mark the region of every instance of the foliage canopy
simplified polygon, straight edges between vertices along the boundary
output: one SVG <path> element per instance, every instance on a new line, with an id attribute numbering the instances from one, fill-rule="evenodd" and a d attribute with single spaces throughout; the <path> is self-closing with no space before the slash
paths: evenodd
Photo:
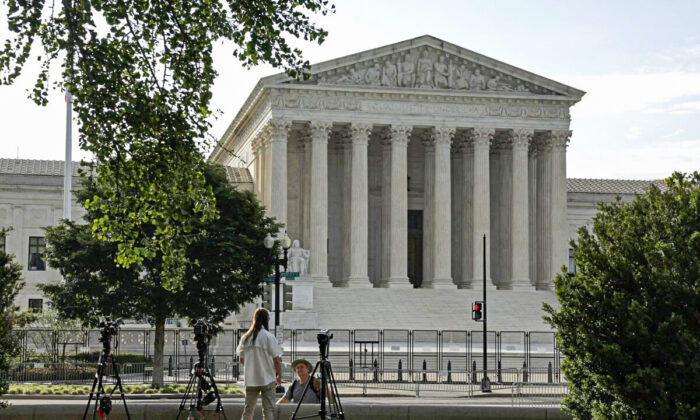
<path id="1" fill-rule="evenodd" d="M 21 278 L 21 266 L 15 262 L 13 256 L 7 253 L 3 250 L 0 250 L 0 372 L 3 372 L 10 368 L 11 359 L 19 353 L 19 341 L 17 337 L 13 332 L 13 327 L 16 307 L 14 305 L 14 300 L 24 284 Z M 2 376 L 0 376 L 0 396 L 7 391 L 7 384 L 2 381 Z M 0 239 L 5 238 L 9 229 L 4 228 L 0 228 Z M 4 407 L 4 403 L 0 401 L 0 408 Z"/>
<path id="2" fill-rule="evenodd" d="M 127 268 L 118 266 L 114 261 L 118 248 L 116 244 L 99 240 L 92 235 L 89 223 L 102 216 L 99 212 L 88 211 L 85 217 L 86 225 L 64 220 L 57 226 L 47 228 L 47 260 L 50 266 L 59 269 L 65 282 L 41 285 L 40 288 L 63 317 L 80 319 L 85 325 L 95 326 L 100 316 L 135 318 L 146 318 L 156 326 L 156 346 L 154 366 L 162 368 L 157 359 L 162 356 L 163 330 L 166 318 L 175 317 L 199 318 L 211 317 L 214 322 L 219 322 L 261 293 L 259 283 L 272 267 L 273 255 L 262 243 L 268 233 L 276 233 L 279 227 L 272 219 L 265 216 L 263 208 L 252 193 L 238 191 L 228 183 L 223 166 L 205 166 L 205 182 L 215 195 L 219 218 L 204 222 L 190 214 L 194 228 L 209 233 L 199 237 L 187 246 L 184 254 L 199 264 L 190 264 L 181 279 L 182 288 L 166 290 L 161 281 L 162 261 L 159 257 L 146 258 L 139 264 Z M 76 191 L 79 200 L 96 193 L 96 185 L 87 178 L 83 189 Z M 146 237 L 157 228 L 151 226 L 142 234 Z M 163 379 L 156 377 L 159 372 L 154 372 L 154 381 Z"/>
<path id="3" fill-rule="evenodd" d="M 52 84 L 72 93 L 79 126 L 80 147 L 94 154 L 98 186 L 104 193 L 86 199 L 84 204 L 102 215 L 92 221 L 92 228 L 98 238 L 118 243 L 116 261 L 124 268 L 158 256 L 162 261 L 162 278 L 166 286 L 175 289 L 191 262 L 185 252 L 187 245 L 203 234 L 192 227 L 194 219 L 178 209 L 193 207 L 198 220 L 205 223 L 217 217 L 213 193 L 205 183 L 201 150 L 209 146 L 211 88 L 217 75 L 213 62 L 213 44 L 229 40 L 233 56 L 247 66 L 265 63 L 284 68 L 293 76 L 300 76 L 309 63 L 301 58 L 301 51 L 288 45 L 288 37 L 322 43 L 328 33 L 312 23 L 308 15 L 335 12 L 327 0 L 271 0 L 155 1 L 65 0 L 59 2 L 4 0 L 8 8 L 7 21 L 12 36 L 0 49 L 0 84 L 11 84 L 21 73 L 31 55 L 32 44 L 40 44 L 44 51 L 37 56 L 42 67 L 30 96 L 37 104 L 46 104 L 48 91 Z M 62 78 L 52 83 L 50 70 L 55 62 L 62 68 Z M 152 225 L 156 229 L 147 240 L 142 233 Z"/>
<path id="4" fill-rule="evenodd" d="M 666 181 L 663 190 L 652 184 L 645 194 L 626 204 L 619 201 L 601 205 L 590 232 L 585 228 L 580 228 L 578 241 L 572 242 L 577 270 L 575 274 L 562 272 L 555 279 L 556 292 L 560 305 L 557 310 L 545 304 L 546 319 L 555 329 L 564 360 L 562 368 L 569 382 L 571 393 L 564 400 L 565 407 L 577 418 L 634 419 L 651 418 L 697 419 L 700 415 L 700 250 L 700 173 L 689 175 L 675 173 Z"/>

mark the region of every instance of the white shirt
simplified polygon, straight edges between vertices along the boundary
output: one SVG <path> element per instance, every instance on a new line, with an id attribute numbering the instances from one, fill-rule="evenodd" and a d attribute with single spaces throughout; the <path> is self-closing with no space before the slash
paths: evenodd
<path id="1" fill-rule="evenodd" d="M 244 342 L 246 335 L 242 337 L 236 351 L 238 355 L 244 359 L 244 382 L 246 387 L 265 386 L 276 381 L 276 376 L 273 358 L 281 356 L 283 352 L 274 335 L 264 328 L 259 331 L 254 343 L 251 344 L 252 338 Z"/>

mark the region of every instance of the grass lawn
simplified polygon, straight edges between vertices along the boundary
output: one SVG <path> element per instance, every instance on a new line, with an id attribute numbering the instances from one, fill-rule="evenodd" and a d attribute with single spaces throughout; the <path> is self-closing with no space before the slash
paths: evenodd
<path id="1" fill-rule="evenodd" d="M 91 385 L 52 385 L 30 384 L 10 384 L 8 392 L 4 395 L 22 394 L 35 395 L 88 395 L 91 389 Z M 185 392 L 186 384 L 165 384 L 161 389 L 156 389 L 144 384 L 145 385 L 124 385 L 125 394 L 181 394 Z M 242 392 L 237 386 L 227 385 L 217 385 L 218 389 L 221 394 L 241 394 Z M 106 384 L 105 388 L 108 392 L 115 386 L 111 384 Z M 118 389 L 114 393 L 116 394 L 120 393 Z"/>

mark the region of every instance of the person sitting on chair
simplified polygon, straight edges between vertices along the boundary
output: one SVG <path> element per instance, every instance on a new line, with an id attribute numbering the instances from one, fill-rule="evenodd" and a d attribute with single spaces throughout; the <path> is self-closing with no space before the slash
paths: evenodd
<path id="1" fill-rule="evenodd" d="M 288 402 L 299 403 L 305 388 L 309 380 L 311 379 L 310 374 L 313 368 L 310 362 L 305 359 L 299 359 L 292 362 L 292 367 L 296 372 L 299 379 L 295 379 L 288 388 L 284 396 L 276 402 L 277 404 L 290 403 Z M 303 403 L 320 403 L 320 382 L 318 378 L 313 378 L 309 389 L 303 399 Z"/>

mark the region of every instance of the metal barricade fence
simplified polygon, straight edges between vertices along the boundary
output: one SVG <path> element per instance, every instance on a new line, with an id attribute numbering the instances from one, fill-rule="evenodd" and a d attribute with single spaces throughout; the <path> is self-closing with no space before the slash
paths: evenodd
<path id="1" fill-rule="evenodd" d="M 353 381 L 357 373 L 368 371 L 375 375 L 380 373 L 384 381 L 398 381 L 399 372 L 407 377 L 415 373 L 448 371 L 453 378 L 460 372 L 474 372 L 483 370 L 483 335 L 482 331 L 394 330 L 333 330 L 334 337 L 330 344 L 329 358 L 334 369 L 344 372 L 348 381 Z M 553 332 L 489 331 L 487 335 L 488 369 L 494 372 L 494 382 L 511 383 L 519 379 L 509 377 L 514 368 L 523 372 L 522 382 L 535 382 L 555 383 L 563 380 L 559 370 L 561 359 Z M 52 363 L 56 365 L 77 366 L 97 362 L 102 347 L 97 330 L 78 331 L 74 330 L 19 330 L 22 346 L 21 363 Z M 197 359 L 196 345 L 191 329 L 166 329 L 163 362 L 166 382 L 185 382 L 188 378 L 192 363 Z M 154 330 L 145 329 L 138 330 L 122 328 L 114 340 L 114 354 L 116 361 L 125 366 L 142 366 L 142 376 L 151 378 L 153 367 Z M 238 343 L 245 330 L 225 329 L 211 340 L 209 353 L 219 373 L 219 366 L 226 381 L 237 381 L 242 377 L 243 369 L 235 352 Z M 304 357 L 314 365 L 319 356 L 317 337 L 318 330 L 292 329 L 284 331 L 283 360 L 285 367 L 285 379 L 292 379 L 291 361 Z M 60 381 L 62 375 L 56 374 L 56 380 Z M 58 367 L 50 372 L 62 371 Z"/>

